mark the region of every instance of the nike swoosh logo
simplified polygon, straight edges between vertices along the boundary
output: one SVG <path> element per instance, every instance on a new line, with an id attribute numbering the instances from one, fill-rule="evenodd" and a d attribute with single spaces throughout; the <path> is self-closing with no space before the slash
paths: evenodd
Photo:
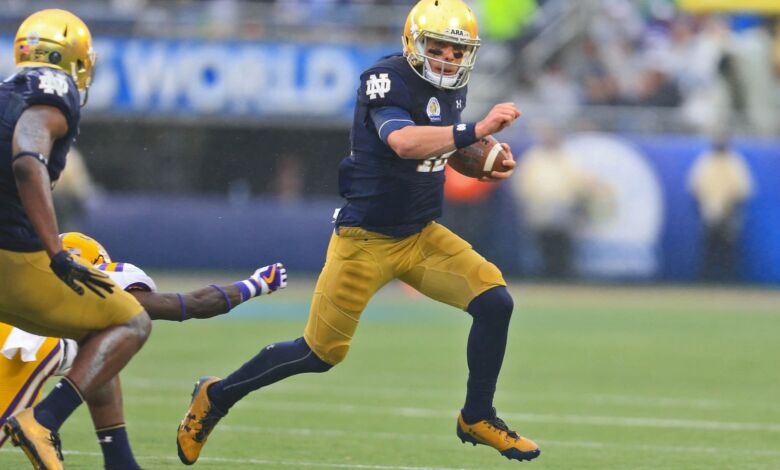
<path id="1" fill-rule="evenodd" d="M 276 272 L 276 266 L 274 265 L 271 272 L 269 276 L 262 276 L 261 274 L 261 278 L 268 284 L 271 284 L 275 278 Z"/>

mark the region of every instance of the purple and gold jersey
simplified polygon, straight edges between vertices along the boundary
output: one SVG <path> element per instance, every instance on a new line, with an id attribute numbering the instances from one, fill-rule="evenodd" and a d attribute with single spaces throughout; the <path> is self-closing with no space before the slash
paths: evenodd
<path id="1" fill-rule="evenodd" d="M 56 182 L 65 165 L 66 156 L 72 143 L 77 135 L 80 116 L 80 101 L 79 92 L 72 78 L 61 70 L 47 67 L 23 68 L 0 84 L 0 249 L 22 252 L 39 251 L 42 246 L 29 220 L 22 207 L 12 168 L 12 141 L 16 124 L 23 111 L 33 105 L 48 105 L 58 108 L 66 118 L 68 125 L 68 134 L 54 142 L 47 167 L 51 181 Z"/>
<path id="2" fill-rule="evenodd" d="M 398 54 L 383 58 L 363 73 L 357 95 L 351 139 L 351 155 L 342 161 L 339 168 L 339 183 L 340 193 L 347 203 L 340 209 L 336 221 L 336 227 L 357 227 L 395 237 L 404 237 L 418 232 L 429 223 L 442 215 L 444 171 L 449 153 L 424 160 L 401 159 L 384 141 L 371 113 L 381 109 L 396 109 L 405 111 L 411 119 L 408 125 L 435 126 L 450 126 L 459 122 L 461 113 L 466 104 L 466 89 L 446 90 L 437 88 L 417 75 L 402 55 Z"/>

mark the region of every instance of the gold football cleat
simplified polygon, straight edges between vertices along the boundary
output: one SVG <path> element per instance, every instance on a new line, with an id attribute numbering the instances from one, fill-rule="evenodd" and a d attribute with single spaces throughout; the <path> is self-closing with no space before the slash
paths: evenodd
<path id="1" fill-rule="evenodd" d="M 198 380 L 193 391 L 190 406 L 180 424 L 177 433 L 177 445 L 179 458 L 185 465 L 191 465 L 195 463 L 213 428 L 225 414 L 218 410 L 210 403 L 206 392 L 208 386 L 220 380 L 218 377 L 203 377 Z"/>
<path id="2" fill-rule="evenodd" d="M 468 424 L 464 421 L 462 413 L 458 418 L 456 432 L 463 443 L 469 442 L 476 446 L 478 444 L 486 445 L 494 448 L 507 458 L 521 461 L 534 459 L 539 456 L 541 452 L 537 444 L 531 440 L 520 436 L 515 432 L 508 429 L 507 425 L 498 417 L 486 420 L 482 420 L 472 424 Z"/>
<path id="3" fill-rule="evenodd" d="M 63 470 L 63 466 L 60 440 L 57 432 L 50 431 L 36 420 L 32 408 L 28 408 L 8 419 L 4 427 L 6 432 L 10 437 L 13 445 L 21 448 L 27 456 L 36 470 Z"/>

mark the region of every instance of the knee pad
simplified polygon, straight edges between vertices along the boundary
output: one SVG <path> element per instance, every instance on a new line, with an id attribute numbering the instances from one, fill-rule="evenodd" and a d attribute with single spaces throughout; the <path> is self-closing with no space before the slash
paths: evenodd
<path id="1" fill-rule="evenodd" d="M 343 357 L 338 361 L 332 364 L 321 359 L 319 353 L 311 349 L 303 337 L 299 337 L 295 342 L 297 346 L 307 351 L 307 355 L 305 361 L 306 366 L 310 372 L 318 373 L 325 372 L 331 369 L 334 365 L 343 360 Z M 309 355 L 309 352 L 314 353 Z"/>
<path id="2" fill-rule="evenodd" d="M 475 318 L 492 318 L 497 320 L 508 321 L 511 317 L 514 306 L 513 300 L 505 286 L 498 286 L 484 292 L 472 300 L 468 307 L 467 311 Z"/>

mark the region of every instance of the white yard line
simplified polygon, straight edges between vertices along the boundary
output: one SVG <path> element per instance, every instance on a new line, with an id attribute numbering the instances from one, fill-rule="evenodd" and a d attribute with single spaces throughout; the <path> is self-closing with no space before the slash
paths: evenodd
<path id="1" fill-rule="evenodd" d="M 780 405 L 746 400 L 742 401 L 704 398 L 689 398 L 613 394 L 545 393 L 517 392 L 497 391 L 498 399 L 511 396 L 522 401 L 549 402 L 563 402 L 571 404 L 584 404 L 626 406 L 640 406 L 656 408 L 681 409 L 687 408 L 709 410 L 741 408 L 746 407 L 752 409 L 760 408 L 769 411 L 780 411 Z M 319 385 L 308 383 L 301 385 L 289 383 L 279 383 L 263 392 L 272 395 L 284 395 L 291 392 L 302 395 L 318 395 L 329 394 L 343 397 L 352 396 L 363 397 L 367 395 L 390 398 L 407 396 L 422 397 L 461 397 L 464 391 L 441 388 L 429 387 L 423 390 L 418 388 L 391 386 L 351 386 L 347 388 L 324 384 Z M 123 382 L 131 393 L 133 389 L 169 391 L 173 387 L 182 387 L 190 392 L 194 380 L 148 378 L 144 377 L 122 376 Z"/>
<path id="2" fill-rule="evenodd" d="M 348 464 L 332 463 L 312 461 L 273 460 L 261 459 L 245 459 L 222 457 L 200 457 L 197 462 L 210 463 L 246 464 L 277 467 L 293 467 L 300 468 L 304 467 L 317 468 L 365 469 L 366 470 L 473 470 L 473 468 L 457 467 L 436 467 L 414 466 L 383 465 L 352 463 Z M 136 455 L 136 460 L 163 460 L 179 462 L 179 458 L 175 456 L 165 455 L 156 456 L 146 455 Z M 72 455 L 76 455 L 102 458 L 102 454 L 95 452 L 69 451 L 62 451 L 65 456 Z M 22 452 L 18 450 L 3 448 L 0 452 L 6 453 L 15 452 Z"/>
<path id="3" fill-rule="evenodd" d="M 722 431 L 748 431 L 780 433 L 780 423 L 735 422 L 711 420 L 608 416 L 559 414 L 545 414 L 514 412 L 500 412 L 501 418 L 518 422 L 550 423 L 637 428 L 685 429 Z M 293 401 L 271 399 L 267 398 L 261 399 L 251 399 L 242 404 L 242 408 L 247 408 L 289 412 L 326 413 L 348 414 L 346 413 L 410 417 L 415 418 L 446 418 L 455 419 L 457 413 L 449 410 L 409 407 L 390 407 L 342 404 L 330 404 L 318 402 L 297 400 Z M 126 403 L 145 404 L 153 404 L 171 406 L 177 403 L 183 407 L 187 403 L 184 399 L 176 400 L 167 397 L 139 396 L 132 395 L 125 398 Z"/>

